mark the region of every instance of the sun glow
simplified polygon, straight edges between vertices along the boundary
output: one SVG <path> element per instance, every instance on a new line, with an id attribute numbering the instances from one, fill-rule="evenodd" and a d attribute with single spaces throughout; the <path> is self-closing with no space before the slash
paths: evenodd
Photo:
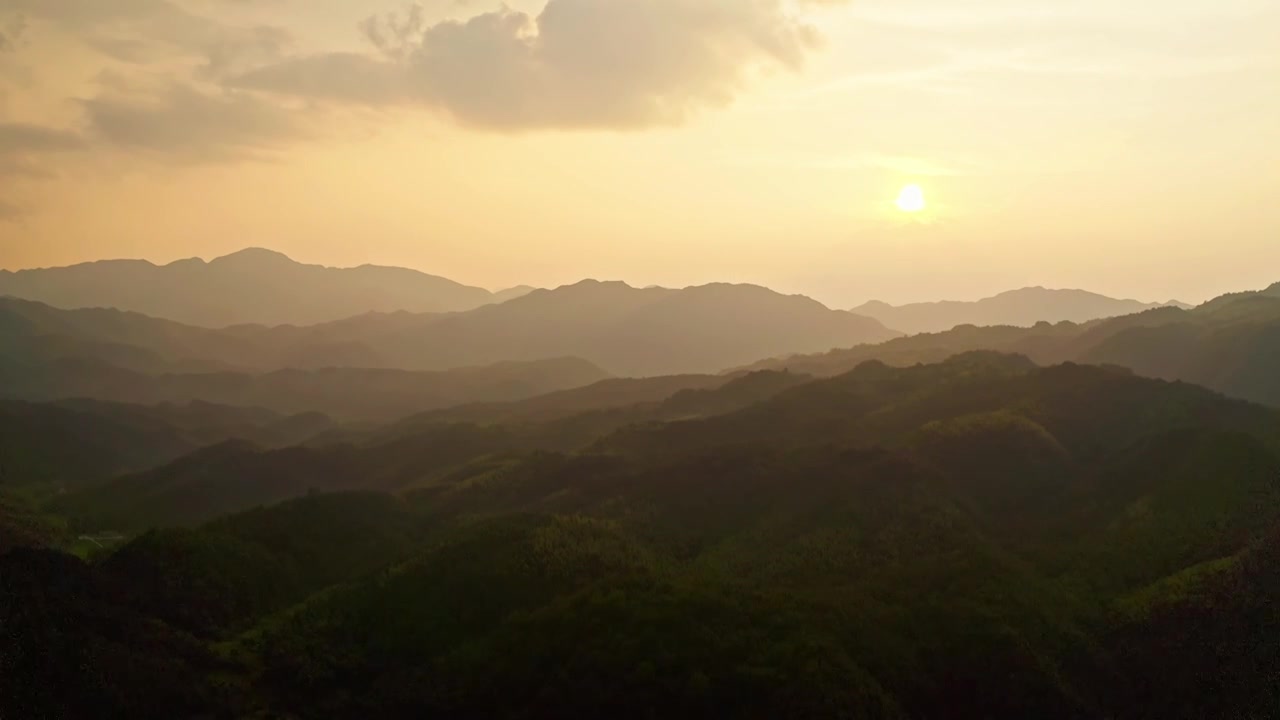
<path id="1" fill-rule="evenodd" d="M 896 202 L 897 206 L 902 212 L 911 213 L 919 213 L 926 209 L 926 202 L 923 190 L 918 185 L 910 184 L 903 187 Z"/>

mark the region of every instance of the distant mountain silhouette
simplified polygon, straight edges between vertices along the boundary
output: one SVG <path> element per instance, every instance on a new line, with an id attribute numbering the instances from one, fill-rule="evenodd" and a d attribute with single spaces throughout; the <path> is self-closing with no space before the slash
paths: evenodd
<path id="1" fill-rule="evenodd" d="M 1134 300 L 1120 300 L 1081 290 L 1060 290 L 1035 287 L 1005 292 L 992 297 L 972 302 L 950 301 L 893 306 L 875 300 L 854 309 L 855 313 L 874 318 L 888 326 L 909 334 L 940 332 L 965 324 L 984 326 L 1006 325 L 1028 327 L 1042 321 L 1053 322 L 1069 321 L 1078 323 L 1103 318 L 1131 314 L 1166 305 L 1188 307 L 1177 302 L 1163 303 L 1144 303 Z"/>
<path id="2" fill-rule="evenodd" d="M 45 365 L 68 358 L 89 359 L 140 372 L 204 372 L 234 369 L 268 369 L 276 366 L 261 344 L 241 333 L 190 326 L 137 313 L 101 308 L 62 310 L 40 302 L 0 297 L 0 360 L 28 365 Z"/>
<path id="3" fill-rule="evenodd" d="M 880 342 L 899 335 L 875 320 L 847 312 L 830 309 L 809 298 L 783 295 L 759 286 L 718 284 L 682 289 L 637 289 L 622 283 L 590 280 L 552 290 L 539 290 L 511 301 L 459 314 L 420 316 L 376 316 L 350 321 L 342 328 L 315 328 L 326 344 L 363 342 L 392 367 L 432 369 L 559 356 L 582 357 L 617 375 L 638 376 L 713 372 L 785 349 L 817 351 L 855 342 Z"/>
<path id="4" fill-rule="evenodd" d="M 1022 354 L 1043 365 L 1070 362 L 1122 366 L 1144 376 L 1195 383 L 1238 398 L 1280 407 L 1280 316 L 1280 284 L 1262 291 L 1226 295 L 1189 310 L 1167 306 L 1125 316 L 1083 323 L 1039 323 L 1031 327 L 961 325 L 943 333 L 915 335 L 876 345 L 867 345 L 819 354 L 778 358 L 751 365 L 744 369 L 787 369 L 819 376 L 842 374 L 872 359 L 899 366 L 940 361 L 962 351 L 989 350 Z"/>
<path id="5" fill-rule="evenodd" d="M 582 358 L 616 375 L 645 376 L 713 372 L 783 353 L 802 353 L 886 340 L 899 335 L 874 320 L 843 311 L 832 310 L 809 298 L 782 295 L 761 287 L 745 285 L 713 285 L 677 290 L 659 288 L 639 290 L 618 282 L 587 281 L 553 290 L 538 290 L 508 302 L 457 314 L 371 313 L 315 326 L 241 326 L 219 329 L 195 327 L 121 311 L 103 309 L 61 310 L 33 301 L 0 298 L 0 358 L 35 367 L 69 359 L 92 360 L 144 373 L 262 372 L 288 368 L 322 369 L 331 367 L 438 370 L 569 357 Z"/>
<path id="6" fill-rule="evenodd" d="M 368 265 L 343 269 L 297 263 L 279 252 L 252 248 L 209 261 L 193 258 L 159 266 L 143 260 L 110 260 L 57 268 L 0 272 L 0 294 L 44 302 L 59 308 L 111 307 L 206 327 L 221 327 L 238 324 L 303 325 L 325 322 L 373 311 L 445 312 L 467 310 L 525 294 L 522 287 L 496 294 L 409 269 Z"/>
<path id="7" fill-rule="evenodd" d="M 517 286 L 498 291 L 493 293 L 491 304 L 496 304 L 504 302 L 524 296 L 538 289 L 534 287 L 526 285 Z"/>

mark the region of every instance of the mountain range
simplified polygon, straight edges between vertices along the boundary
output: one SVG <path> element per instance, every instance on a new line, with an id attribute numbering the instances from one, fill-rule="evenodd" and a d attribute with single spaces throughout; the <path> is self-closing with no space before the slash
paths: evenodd
<path id="1" fill-rule="evenodd" d="M 0 401 L 0 488 L 40 486 L 59 492 L 106 481 L 123 473 L 140 471 L 170 462 L 202 448 L 232 440 L 250 441 L 265 448 L 297 445 L 335 427 L 335 423 L 323 414 L 309 413 L 287 416 L 259 408 L 244 408 L 197 402 L 183 404 L 133 405 L 84 400 L 39 403 L 6 400 Z"/>
<path id="2" fill-rule="evenodd" d="M 367 265 L 355 268 L 333 268 L 302 264 L 272 250 L 252 248 L 208 261 L 193 258 L 159 266 L 142 260 L 108 260 L 71 266 L 10 272 L 0 270 L 0 294 L 44 303 L 62 309 L 113 308 L 203 327 L 242 325 L 317 325 L 372 313 L 440 313 L 461 312 L 518 298 L 536 289 L 522 285 L 495 293 L 410 269 Z M 1021 289 L 974 302 L 947 301 L 896 306 L 873 300 L 851 311 L 879 321 L 892 330 L 908 334 L 943 331 L 962 324 L 1028 326 L 1040 321 L 1077 322 L 1135 313 L 1162 305 L 1112 298 L 1080 290 Z M 649 286 L 643 292 L 660 292 L 664 288 Z M 1173 301 L 1164 305 L 1187 307 Z"/>
<path id="3" fill-rule="evenodd" d="M 643 717 L 665 716 L 1161 718 L 1268 717 L 1278 698 L 1273 680 L 1280 656 L 1264 639 L 1280 626 L 1273 596 L 1280 570 L 1280 413 L 1187 384 L 1140 378 L 1120 369 L 1074 365 L 1039 367 L 1022 357 L 983 352 L 903 369 L 872 361 L 829 379 L 765 372 L 687 394 L 666 416 L 602 431 L 573 453 L 543 450 L 515 425 L 427 424 L 395 437 L 279 448 L 228 442 L 56 497 L 40 513 L 16 504 L 0 523 L 20 546 L 0 556 L 0 622 L 6 630 L 5 677 L 29 679 L 0 689 L 0 714 L 75 717 Z M 88 563 L 61 552 L 59 521 L 74 534 L 114 526 L 129 532 L 126 543 Z"/>
<path id="4" fill-rule="evenodd" d="M 86 398 L 111 402 L 151 405 L 162 404 L 215 403 L 247 408 L 265 408 L 280 413 L 320 412 L 345 421 L 361 420 L 384 421 L 419 412 L 475 402 L 511 401 L 539 396 L 553 391 L 589 385 L 609 376 L 603 370 L 580 358 L 553 358 L 539 361 L 497 363 L 489 366 L 433 371 L 352 368 L 286 369 L 262 373 L 229 372 L 146 374 L 91 360 L 66 359 L 35 365 L 15 366 L 0 362 L 0 395 L 32 401 Z"/>
<path id="5" fill-rule="evenodd" d="M 0 718 L 642 718 L 665 717 L 1180 719 L 1277 717 L 1280 668 L 1280 559 L 1280 286 L 1223 296 L 1198 306 L 1137 307 L 1122 316 L 1126 301 L 1031 288 L 975 304 L 901 308 L 900 321 L 946 328 L 905 336 L 874 318 L 744 284 L 674 289 L 585 281 L 451 312 L 355 311 L 368 297 L 350 293 L 328 309 L 340 317 L 310 324 L 194 324 L 111 307 L 59 307 L 29 298 L 0 300 Z M 251 252 L 230 263 L 297 265 Z M 267 304 L 284 285 L 245 294 Z M 172 285 L 176 308 L 199 296 Z"/>
<path id="6" fill-rule="evenodd" d="M 1036 287 L 1010 291 L 974 302 L 948 301 L 893 306 L 879 301 L 872 301 L 853 309 L 854 313 L 877 319 L 886 325 L 907 334 L 936 333 L 962 325 L 993 326 L 1031 326 L 1039 322 L 1086 322 L 1091 320 L 1132 314 L 1159 307 L 1172 306 L 1185 309 L 1189 306 L 1173 301 L 1166 303 L 1145 303 L 1134 300 L 1120 300 L 1081 290 L 1064 290 Z"/>
<path id="7" fill-rule="evenodd" d="M 984 349 L 1023 354 L 1040 364 L 1071 362 L 1121 366 L 1145 376 L 1196 383 L 1243 399 L 1280 406 L 1280 336 L 1280 283 L 1264 290 L 1226 295 L 1191 309 L 1163 307 L 1131 315 L 1082 323 L 1040 323 L 1028 328 L 1004 326 L 987 327 L 961 326 L 944 332 L 903 337 L 882 344 L 861 346 L 817 354 L 782 357 L 753 364 L 744 369 L 785 369 L 824 377 L 846 372 L 871 359 L 902 366 L 923 362 L 937 362 L 958 353 Z"/>
<path id="8" fill-rule="evenodd" d="M 114 308 L 199 326 L 218 327 L 241 324 L 308 325 L 336 320 L 368 312 L 448 312 L 465 310 L 518 297 L 531 289 L 520 287 L 496 293 L 408 269 L 370 265 L 342 269 L 297 263 L 281 253 L 254 247 L 206 262 L 196 257 L 159 266 L 143 260 L 107 260 L 65 267 L 0 272 L 0 294 L 43 302 L 59 308 Z"/>
<path id="9" fill-rule="evenodd" d="M 885 340 L 898 336 L 875 320 L 828 308 L 808 298 L 783 295 L 751 285 L 711 285 L 680 290 L 632 288 L 622 283 L 584 282 L 551 290 L 538 290 L 506 302 L 456 314 L 372 313 L 314 326 L 238 326 L 221 329 L 197 327 L 118 310 L 96 309 L 62 310 L 31 301 L 0 299 L 0 354 L 30 365 L 47 365 L 53 360 L 90 357 L 139 372 L 269 371 L 286 368 L 354 367 L 411 370 L 441 370 L 516 361 L 528 362 L 573 356 L 592 362 L 613 374 L 636 376 L 711 372 L 785 352 L 809 352 Z"/>

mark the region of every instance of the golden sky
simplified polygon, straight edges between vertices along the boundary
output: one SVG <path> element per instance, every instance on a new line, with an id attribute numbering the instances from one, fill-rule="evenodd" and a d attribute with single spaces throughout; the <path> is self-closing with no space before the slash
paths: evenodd
<path id="1" fill-rule="evenodd" d="M 978 297 L 1025 285 L 1077 287 L 1138 299 L 1199 301 L 1220 292 L 1264 286 L 1280 279 L 1280 2 L 1265 0 L 578 0 L 384 2 L 380 0 L 0 0 L 0 267 L 14 269 L 134 256 L 161 262 L 263 245 L 315 264 L 399 264 L 490 289 L 525 283 L 550 287 L 588 277 L 677 286 L 724 280 L 759 283 L 845 308 L 874 297 L 891 302 Z M 930 207 L 916 216 L 897 211 L 898 192 L 909 182 L 923 187 Z"/>

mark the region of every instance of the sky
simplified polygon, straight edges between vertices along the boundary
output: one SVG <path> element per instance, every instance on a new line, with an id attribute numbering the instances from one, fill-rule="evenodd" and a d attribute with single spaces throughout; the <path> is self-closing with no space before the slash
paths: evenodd
<path id="1" fill-rule="evenodd" d="M 164 262 L 267 246 L 305 262 L 339 266 L 373 263 L 410 267 L 482 287 L 555 286 L 588 277 L 678 287 L 716 281 L 753 282 L 847 308 L 873 298 L 891 302 L 976 298 L 1022 286 L 1073 287 L 1146 300 L 1201 301 L 1223 292 L 1264 287 L 1280 280 L 1280 6 L 1273 0 L 508 0 L 430 0 L 416 4 L 378 0 L 0 0 L 0 268 L 12 270 L 122 257 Z M 904 214 L 894 202 L 909 183 L 924 190 L 927 210 Z"/>

